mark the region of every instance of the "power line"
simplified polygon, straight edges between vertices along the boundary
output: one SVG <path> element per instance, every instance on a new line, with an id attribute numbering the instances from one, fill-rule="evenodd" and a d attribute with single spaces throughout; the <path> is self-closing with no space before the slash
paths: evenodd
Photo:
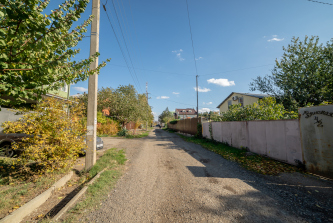
<path id="1" fill-rule="evenodd" d="M 106 9 L 105 5 L 103 5 L 103 7 L 105 11 L 110 24 L 116 39 L 121 52 L 125 62 L 130 74 L 131 75 L 134 82 L 134 85 L 138 85 L 136 83 L 132 73 L 130 69 L 126 58 L 120 43 L 115 31 L 115 30 L 112 24 Z M 137 86 L 135 87 L 139 88 Z"/>
<path id="2" fill-rule="evenodd" d="M 191 36 L 192 45 L 194 60 L 196 72 L 197 77 L 198 75 L 197 68 L 195 53 L 194 47 L 193 38 L 191 27 L 190 16 L 189 14 L 188 1 L 186 0 L 187 10 L 188 17 L 189 23 L 190 32 Z"/>
<path id="3" fill-rule="evenodd" d="M 307 1 L 316 3 L 329 5 L 333 6 L 333 4 L 332 3 L 328 3 L 314 0 L 309 0 Z"/>
<path id="4" fill-rule="evenodd" d="M 125 45 L 130 61 L 132 65 L 132 67 L 134 67 L 130 54 L 128 48 L 124 35 L 123 30 L 122 30 L 118 15 L 114 2 L 114 0 L 112 0 L 112 3 L 115 13 L 118 23 L 119 27 L 121 31 L 121 32 Z M 139 87 L 141 92 L 143 92 L 141 88 L 139 80 L 136 73 L 135 69 L 133 69 L 134 73 L 134 74 L 136 78 L 139 83 Z"/>

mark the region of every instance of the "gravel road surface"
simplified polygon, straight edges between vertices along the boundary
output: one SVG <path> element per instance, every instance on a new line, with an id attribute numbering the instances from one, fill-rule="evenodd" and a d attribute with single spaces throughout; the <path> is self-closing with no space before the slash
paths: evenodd
<path id="1" fill-rule="evenodd" d="M 124 175 L 118 182 L 116 186 L 105 199 L 100 207 L 86 216 L 89 222 L 225 222 L 333 222 L 333 181 L 325 181 L 309 176 L 304 176 L 298 173 L 275 176 L 264 176 L 245 170 L 236 163 L 224 159 L 220 156 L 204 149 L 198 145 L 186 142 L 176 135 L 155 128 L 147 138 L 126 140 L 122 141 L 120 148 L 125 148 L 128 160 L 127 169 Z M 102 139 L 105 141 L 112 139 Z"/>

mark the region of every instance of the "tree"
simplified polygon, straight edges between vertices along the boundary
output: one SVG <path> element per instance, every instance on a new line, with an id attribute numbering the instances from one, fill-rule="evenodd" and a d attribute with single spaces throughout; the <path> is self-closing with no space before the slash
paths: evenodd
<path id="1" fill-rule="evenodd" d="M 161 113 L 163 114 L 159 115 L 158 119 L 160 123 L 167 123 L 172 120 L 174 119 L 173 113 L 169 111 L 168 107 Z"/>
<path id="2" fill-rule="evenodd" d="M 99 112 L 107 108 L 110 117 L 117 119 L 121 124 L 125 124 L 132 121 L 138 123 L 144 123 L 148 121 L 149 123 L 153 120 L 153 116 L 151 113 L 151 107 L 148 105 L 146 97 L 144 94 L 138 94 L 133 85 L 129 85 L 127 86 L 120 86 L 116 89 L 108 88 L 103 88 L 99 90 L 98 95 L 98 104 L 97 108 Z"/>
<path id="3" fill-rule="evenodd" d="M 105 61 L 94 70 L 89 71 L 90 64 L 98 57 L 99 53 L 78 62 L 70 60 L 81 51 L 78 49 L 73 49 L 84 36 L 87 26 L 93 21 L 91 16 L 80 25 L 71 30 L 73 23 L 79 19 L 81 15 L 85 10 L 90 0 L 70 0 L 66 1 L 50 14 L 46 15 L 42 14 L 43 10 L 49 5 L 50 0 L 0 0 L 0 78 L 1 82 L 0 89 L 0 105 L 14 105 L 27 102 L 25 99 L 31 99 L 36 100 L 49 91 L 58 89 L 66 82 L 67 84 L 74 83 L 85 80 L 91 75 L 99 72 L 102 67 L 106 65 Z"/>
<path id="4" fill-rule="evenodd" d="M 276 58 L 276 64 L 271 74 L 264 77 L 259 76 L 250 83 L 250 90 L 253 91 L 257 90 L 275 97 L 278 102 L 282 102 L 285 108 L 289 110 L 297 110 L 298 107 L 303 107 L 310 103 L 311 104 L 317 105 L 325 101 L 333 101 L 333 40 L 325 44 L 319 44 L 319 37 L 314 37 L 308 38 L 306 35 L 304 42 L 294 37 L 287 48 L 283 47 L 284 53 L 280 61 L 280 63 Z"/>
<path id="5" fill-rule="evenodd" d="M 275 98 L 270 97 L 266 97 L 250 105 L 243 107 L 239 104 L 231 105 L 228 111 L 222 113 L 221 116 L 216 116 L 211 119 L 217 121 L 241 121 L 262 120 L 269 120 L 292 119 L 298 119 L 298 114 L 293 111 L 289 112 L 285 110 L 284 106 L 281 104 L 276 102 Z"/>

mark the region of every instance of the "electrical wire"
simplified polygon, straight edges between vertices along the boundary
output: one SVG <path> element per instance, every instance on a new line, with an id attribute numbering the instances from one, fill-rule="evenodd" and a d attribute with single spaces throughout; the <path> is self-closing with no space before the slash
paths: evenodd
<path id="1" fill-rule="evenodd" d="M 191 36 L 192 46 L 194 59 L 196 74 L 198 77 L 197 65 L 196 60 L 194 47 L 193 38 L 191 27 L 190 16 L 189 14 L 188 1 L 186 0 L 187 10 L 188 17 L 189 23 L 190 32 Z"/>
<path id="2" fill-rule="evenodd" d="M 112 0 L 112 3 L 115 13 L 118 23 L 119 27 L 121 31 L 121 32 L 125 45 L 130 61 L 132 65 L 132 67 L 134 67 L 130 54 L 128 48 L 124 35 L 119 19 L 118 15 L 114 2 L 114 0 Z M 141 92 L 143 92 L 141 88 L 140 83 L 135 70 L 133 70 L 134 72 L 134 74 L 136 78 L 139 83 L 139 87 Z"/>
<path id="3" fill-rule="evenodd" d="M 135 78 L 135 76 L 133 74 L 131 69 L 129 69 L 130 73 L 135 84 L 136 88 L 140 92 L 141 87 L 140 83 L 139 83 L 137 78 Z M 122 51 L 124 58 L 124 59 L 126 63 L 126 65 L 134 70 L 134 68 L 128 65 L 128 61 L 125 55 L 123 48 L 121 48 L 123 52 Z M 116 23 L 115 19 L 112 14 L 111 15 L 112 19 L 114 23 L 115 25 Z M 111 11 L 112 13 L 112 11 L 109 6 L 108 4 L 108 8 L 110 12 Z M 118 33 L 119 33 L 118 27 L 116 26 Z M 142 89 L 141 92 L 142 94 Z M 120 41 L 119 42 L 120 44 Z"/>
<path id="4" fill-rule="evenodd" d="M 104 11 L 105 11 L 110 24 L 116 39 L 121 52 L 125 62 L 130 74 L 131 75 L 134 82 L 134 84 L 138 90 L 138 88 L 137 85 L 135 81 L 135 79 L 130 69 L 126 58 L 120 43 L 115 31 L 115 30 L 112 24 L 106 9 L 105 5 L 103 5 Z"/>
<path id="5" fill-rule="evenodd" d="M 329 5 L 333 6 L 333 4 L 332 3 L 328 3 L 314 0 L 307 0 L 310 2 L 316 3 Z"/>

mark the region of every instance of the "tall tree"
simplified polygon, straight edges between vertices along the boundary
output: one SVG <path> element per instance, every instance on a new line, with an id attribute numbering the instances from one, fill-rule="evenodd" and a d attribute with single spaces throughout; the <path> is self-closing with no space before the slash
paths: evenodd
<path id="1" fill-rule="evenodd" d="M 173 119 L 174 119 L 173 113 L 169 111 L 168 107 L 161 113 L 163 114 L 160 114 L 158 118 L 159 122 L 163 123 L 167 123 Z"/>
<path id="2" fill-rule="evenodd" d="M 1 82 L 0 87 L 0 105 L 12 105 L 24 103 L 26 98 L 35 100 L 51 90 L 57 90 L 66 82 L 67 84 L 85 80 L 93 73 L 99 73 L 100 69 L 107 64 L 105 62 L 101 63 L 95 70 L 89 71 L 89 67 L 99 54 L 98 53 L 87 59 L 78 62 L 70 60 L 81 51 L 78 49 L 73 49 L 84 36 L 87 26 L 93 21 L 91 16 L 80 25 L 72 29 L 73 23 L 78 20 L 87 7 L 89 0 L 69 0 L 60 5 L 59 8 L 46 15 L 42 13 L 51 0 L 0 0 L 0 78 Z"/>
<path id="3" fill-rule="evenodd" d="M 104 109 L 108 110 L 110 116 L 118 120 L 120 123 L 125 124 L 130 121 L 137 122 L 141 122 L 145 123 L 147 120 L 149 124 L 153 120 L 153 116 L 151 113 L 151 107 L 148 105 L 147 100 L 144 94 L 138 94 L 136 90 L 132 84 L 127 86 L 120 86 L 116 89 L 108 88 L 103 88 L 99 90 L 98 95 L 98 111 L 102 111 Z"/>
<path id="4" fill-rule="evenodd" d="M 276 97 L 277 101 L 283 103 L 284 107 L 290 110 L 295 110 L 299 107 L 303 107 L 309 103 L 317 105 L 325 101 L 333 102 L 333 40 L 324 44 L 319 44 L 319 37 L 313 37 L 309 38 L 306 36 L 303 42 L 294 37 L 287 48 L 283 47 L 284 53 L 279 62 L 276 58 L 276 64 L 271 74 L 264 77 L 259 76 L 250 83 L 250 90 L 253 91 L 258 90 L 262 92 Z"/>

